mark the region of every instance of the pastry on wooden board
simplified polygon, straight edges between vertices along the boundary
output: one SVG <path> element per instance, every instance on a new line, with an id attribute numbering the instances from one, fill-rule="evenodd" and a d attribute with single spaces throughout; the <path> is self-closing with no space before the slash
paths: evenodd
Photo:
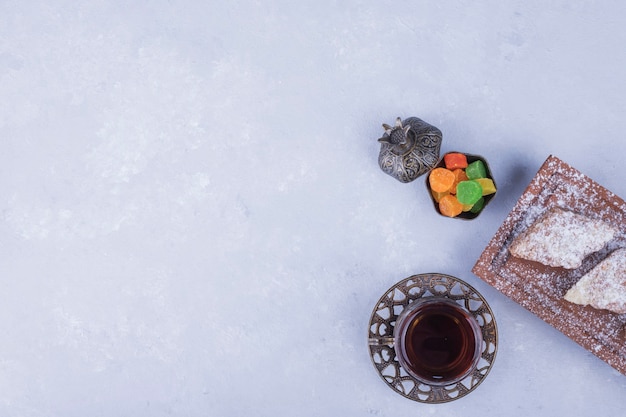
<path id="1" fill-rule="evenodd" d="M 619 230 L 602 220 L 594 219 L 559 207 L 555 207 L 548 210 L 527 229 L 514 239 L 509 248 L 510 253 L 515 257 L 538 262 L 551 267 L 561 267 L 567 269 L 575 269 L 581 266 L 583 260 L 589 255 L 603 248 L 608 242 L 612 240 Z"/>

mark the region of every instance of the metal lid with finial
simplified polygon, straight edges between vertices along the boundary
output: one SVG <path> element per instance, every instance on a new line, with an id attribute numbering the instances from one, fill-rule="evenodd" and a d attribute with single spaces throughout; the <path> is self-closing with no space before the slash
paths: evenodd
<path id="1" fill-rule="evenodd" d="M 384 135 L 377 140 L 382 144 L 378 160 L 380 167 L 384 172 L 402 182 L 407 183 L 430 171 L 438 163 L 442 138 L 442 132 L 436 127 L 431 125 L 416 117 L 409 117 L 403 121 L 399 116 L 393 127 L 383 123 Z"/>

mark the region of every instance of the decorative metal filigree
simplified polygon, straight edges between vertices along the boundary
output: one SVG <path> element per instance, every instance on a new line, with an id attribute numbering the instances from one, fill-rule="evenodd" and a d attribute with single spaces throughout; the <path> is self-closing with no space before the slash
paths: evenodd
<path id="1" fill-rule="evenodd" d="M 431 273 L 411 276 L 391 287 L 379 300 L 371 316 L 369 326 L 369 347 L 371 359 L 378 373 L 388 386 L 401 395 L 412 400 L 425 403 L 439 403 L 448 402 L 463 397 L 472 391 L 482 382 L 489 372 L 494 362 L 497 350 L 497 325 L 492 311 L 483 296 L 467 283 L 449 275 Z M 396 319 L 407 306 L 416 300 L 425 297 L 445 297 L 455 301 L 476 318 L 482 331 L 483 345 L 480 360 L 474 372 L 460 382 L 447 386 L 437 386 L 425 384 L 415 379 L 404 370 L 398 362 L 393 344 L 393 332 Z"/>
<path id="2" fill-rule="evenodd" d="M 380 168 L 386 173 L 404 183 L 412 181 L 433 169 L 438 162 L 443 133 L 437 128 L 416 117 L 409 117 L 403 121 L 398 116 L 394 128 L 384 123 L 385 134 L 377 140 L 381 143 L 381 147 L 378 160 Z"/>

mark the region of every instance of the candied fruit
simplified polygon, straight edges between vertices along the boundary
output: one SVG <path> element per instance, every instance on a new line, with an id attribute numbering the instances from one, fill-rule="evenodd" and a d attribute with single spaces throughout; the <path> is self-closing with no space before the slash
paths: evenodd
<path id="1" fill-rule="evenodd" d="M 450 217 L 455 217 L 459 215 L 463 210 L 463 205 L 459 202 L 455 196 L 449 194 L 445 196 L 440 200 L 439 204 L 439 208 L 442 215 Z"/>
<path id="2" fill-rule="evenodd" d="M 461 204 L 474 205 L 482 196 L 482 188 L 479 183 L 473 180 L 469 180 L 460 182 L 457 186 L 457 198 Z"/>
<path id="3" fill-rule="evenodd" d="M 450 193 L 449 191 L 439 192 L 437 192 L 431 189 L 431 194 L 437 203 L 446 195 L 449 195 Z"/>
<path id="4" fill-rule="evenodd" d="M 459 168 L 462 169 L 466 168 L 468 166 L 468 162 L 465 154 L 453 152 L 452 153 L 448 153 L 444 155 L 444 159 L 445 167 L 450 170 L 454 170 Z"/>
<path id="5" fill-rule="evenodd" d="M 476 160 L 468 165 L 466 169 L 466 173 L 469 179 L 486 178 L 487 174 L 486 172 L 486 168 L 484 164 L 481 160 Z"/>
<path id="6" fill-rule="evenodd" d="M 451 195 L 452 194 L 456 194 L 456 188 L 458 184 L 462 181 L 464 181 L 468 180 L 468 178 L 464 170 L 459 168 L 453 171 L 453 172 L 455 176 L 455 180 L 450 190 Z"/>
<path id="7" fill-rule="evenodd" d="M 483 209 L 485 200 L 484 201 L 484 197 L 482 197 L 471 207 L 470 212 L 475 214 L 480 212 Z"/>
<path id="8" fill-rule="evenodd" d="M 496 192 L 495 184 L 494 183 L 492 179 L 488 178 L 479 178 L 474 180 L 479 183 L 481 185 L 482 191 L 482 195 L 484 196 L 492 194 Z"/>
<path id="9" fill-rule="evenodd" d="M 433 191 L 440 192 L 444 192 L 449 191 L 454 183 L 455 177 L 453 172 L 445 168 L 440 167 L 432 170 L 429 176 L 429 180 L 430 186 Z"/>

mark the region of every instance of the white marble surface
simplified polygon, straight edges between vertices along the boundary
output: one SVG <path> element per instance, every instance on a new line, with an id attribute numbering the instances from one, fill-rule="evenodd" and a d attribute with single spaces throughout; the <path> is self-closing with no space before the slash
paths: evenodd
<path id="1" fill-rule="evenodd" d="M 626 408 L 626 378 L 472 274 L 469 270 L 545 158 L 553 153 L 624 198 L 626 110 L 626 5 L 618 1 L 397 1 L 156 1 L 150 2 L 9 0 L 0 2 L 0 415 L 5 416 L 450 416 L 621 416 Z M 426 405 L 407 400 L 390 390 L 376 374 L 366 351 L 367 321 L 376 301 L 394 282 L 420 272 L 443 272 L 466 280 L 480 290 L 494 309 L 500 330 L 500 347 L 493 370 L 479 388 L 464 399 L 443 405 Z M 433 211 L 422 181 L 401 185 L 377 167 L 381 123 L 393 123 L 396 117 L 419 116 L 444 131 L 443 151 L 458 149 L 486 156 L 501 190 L 477 221 L 463 222 L 438 217 Z"/>

